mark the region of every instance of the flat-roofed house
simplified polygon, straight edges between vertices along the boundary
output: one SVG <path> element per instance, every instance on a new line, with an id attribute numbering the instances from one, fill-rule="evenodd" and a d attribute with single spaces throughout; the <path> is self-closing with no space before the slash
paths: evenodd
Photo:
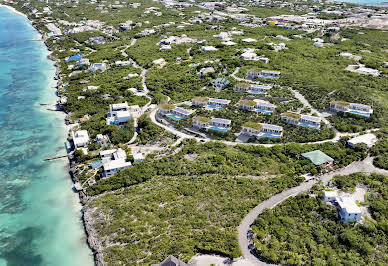
<path id="1" fill-rule="evenodd" d="M 275 110 L 276 106 L 270 102 L 258 99 L 253 99 L 255 100 L 240 100 L 238 104 L 238 108 L 244 110 L 248 111 L 252 111 L 264 113 L 271 113 Z"/>
<path id="2" fill-rule="evenodd" d="M 100 156 L 102 160 L 103 173 L 103 177 L 109 177 L 115 174 L 119 171 L 128 168 L 132 166 L 131 162 L 127 162 L 126 160 L 127 156 L 126 157 L 126 152 L 120 148 L 119 149 L 115 149 L 107 150 L 100 151 Z"/>
<path id="3" fill-rule="evenodd" d="M 246 78 L 247 79 L 252 80 L 258 78 L 259 74 L 260 74 L 260 70 L 254 69 L 250 69 L 247 71 Z"/>
<path id="4" fill-rule="evenodd" d="M 96 72 L 98 70 L 102 71 L 102 72 L 106 71 L 107 67 L 105 63 L 96 63 L 92 65 L 89 69 L 89 71 Z"/>
<path id="5" fill-rule="evenodd" d="M 159 109 L 160 114 L 172 119 L 177 120 L 185 119 L 186 118 L 194 112 L 191 110 L 187 110 L 180 107 L 177 107 L 171 104 L 162 104 Z"/>
<path id="6" fill-rule="evenodd" d="M 201 97 L 196 97 L 192 99 L 192 105 L 201 107 L 205 107 L 208 103 L 209 99 L 208 97 L 203 97 L 199 96 Z"/>
<path id="7" fill-rule="evenodd" d="M 231 120 L 218 118 L 210 118 L 201 116 L 197 116 L 193 118 L 192 122 L 192 126 L 196 128 L 208 131 L 209 129 L 223 132 L 227 132 L 230 128 L 231 124 Z"/>
<path id="8" fill-rule="evenodd" d="M 308 115 L 303 115 L 291 112 L 286 112 L 281 114 L 281 120 L 285 121 L 290 124 L 294 125 L 307 127 L 315 129 L 319 129 L 320 127 L 321 118 L 319 117 L 312 116 Z"/>
<path id="9" fill-rule="evenodd" d="M 211 120 L 211 118 L 201 116 L 197 116 L 192 119 L 192 125 L 194 128 L 201 129 L 206 129 L 208 126 L 208 124 Z"/>
<path id="10" fill-rule="evenodd" d="M 362 216 L 362 212 L 353 199 L 349 197 L 337 197 L 336 200 L 337 205 L 338 203 L 339 214 L 341 218 L 341 222 L 344 223 L 356 221 L 361 220 Z"/>
<path id="11" fill-rule="evenodd" d="M 243 83 L 239 83 L 235 85 L 234 91 L 237 92 L 243 92 L 253 94 L 265 94 L 269 92 L 271 90 L 272 86 L 273 85 L 260 84 L 262 85 L 256 84 Z"/>
<path id="12" fill-rule="evenodd" d="M 347 141 L 347 144 L 351 147 L 353 147 L 358 144 L 362 143 L 366 145 L 369 148 L 373 147 L 376 143 L 377 142 L 377 138 L 374 134 L 370 133 L 362 135 L 353 138 Z"/>
<path id="13" fill-rule="evenodd" d="M 338 195 L 337 191 L 323 191 L 323 201 L 330 202 L 334 202 L 338 196 Z"/>
<path id="14" fill-rule="evenodd" d="M 316 166 L 320 168 L 320 169 L 324 169 L 332 166 L 334 161 L 334 159 L 319 150 L 314 150 L 314 151 L 303 153 L 301 154 L 303 159 L 309 160 Z"/>
<path id="15" fill-rule="evenodd" d="M 354 114 L 366 117 L 370 117 L 370 116 L 373 112 L 373 108 L 372 110 L 371 106 L 362 104 L 345 102 L 346 101 L 334 101 L 330 102 L 330 108 L 332 111 L 339 112 L 345 112 Z"/>
<path id="16" fill-rule="evenodd" d="M 123 124 L 131 119 L 130 109 L 127 102 L 123 102 L 125 103 L 115 104 L 111 104 L 110 107 L 110 111 L 107 115 L 106 124 L 109 125 L 115 124 L 118 125 L 123 125 Z"/>
<path id="17" fill-rule="evenodd" d="M 222 99 L 210 98 L 208 102 L 207 108 L 217 109 L 221 109 L 226 106 L 230 104 L 230 100 Z"/>
<path id="18" fill-rule="evenodd" d="M 244 134 L 258 139 L 267 137 L 270 138 L 281 138 L 283 133 L 283 128 L 280 126 L 269 124 L 260 123 L 252 122 L 247 122 L 242 126 L 242 130 L 240 134 Z"/>
<path id="19" fill-rule="evenodd" d="M 88 145 L 90 140 L 89 137 L 87 130 L 80 130 L 78 131 L 72 131 L 72 137 L 74 145 L 75 148 L 82 147 L 84 147 Z"/>
<path id="20" fill-rule="evenodd" d="M 269 79 L 274 79 L 279 77 L 280 75 L 280 71 L 265 70 L 261 70 L 263 71 L 260 71 L 258 76 L 256 77 L 260 78 Z"/>

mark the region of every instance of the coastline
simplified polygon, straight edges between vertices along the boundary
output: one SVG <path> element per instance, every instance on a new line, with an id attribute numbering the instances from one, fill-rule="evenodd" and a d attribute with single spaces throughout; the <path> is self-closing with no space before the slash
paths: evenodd
<path id="1" fill-rule="evenodd" d="M 100 251 L 100 244 L 97 238 L 97 234 L 93 225 L 91 222 L 92 218 L 87 212 L 86 214 L 87 209 L 85 208 L 89 198 L 83 191 L 77 191 L 79 198 L 79 202 L 81 209 L 81 219 L 83 226 L 84 231 L 86 235 L 86 243 L 88 247 L 92 252 L 94 260 L 95 265 L 107 265 L 103 259 L 103 255 Z M 26 18 L 31 25 L 37 32 L 37 39 L 43 42 L 48 52 L 47 58 L 52 61 L 55 68 L 55 75 L 52 80 L 55 89 L 57 102 L 60 98 L 60 95 L 58 94 L 59 84 L 61 80 L 60 76 L 59 59 L 52 55 L 52 51 L 46 42 L 46 38 L 39 28 L 34 26 L 33 21 L 25 14 L 19 11 L 13 7 L 5 4 L 0 4 L 0 7 L 3 7 L 9 10 L 13 13 L 20 16 Z M 76 181 L 73 174 L 73 162 L 70 156 L 65 164 L 65 168 L 66 168 L 68 172 L 68 176 L 72 180 L 73 186 Z M 75 125 L 74 123 L 69 125 L 65 123 L 65 119 L 68 113 L 61 109 L 56 110 L 64 114 L 63 125 L 64 125 L 65 135 L 68 136 L 69 132 Z"/>

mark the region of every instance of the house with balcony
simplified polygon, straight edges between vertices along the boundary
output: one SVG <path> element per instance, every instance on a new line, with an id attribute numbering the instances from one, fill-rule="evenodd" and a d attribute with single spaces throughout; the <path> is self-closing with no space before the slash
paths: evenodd
<path id="1" fill-rule="evenodd" d="M 353 199 L 349 197 L 337 197 L 335 203 L 336 201 L 338 211 L 341 218 L 341 223 L 344 223 L 357 221 L 361 220 L 362 216 L 362 212 L 361 208 L 357 206 L 357 205 Z"/>
<path id="2" fill-rule="evenodd" d="M 104 150 L 100 151 L 100 157 L 102 161 L 103 173 L 103 177 L 106 178 L 112 176 L 118 172 L 119 171 L 128 168 L 132 166 L 131 162 L 127 162 L 126 159 L 127 159 L 126 152 L 120 148 L 118 149 Z"/>
<path id="3" fill-rule="evenodd" d="M 258 138 L 256 139 L 265 138 L 281 138 L 283 133 L 283 128 L 280 126 L 270 124 L 266 124 L 253 122 L 245 122 L 247 123 L 243 124 L 242 129 L 240 134 L 249 135 L 247 136 Z"/>
<path id="4" fill-rule="evenodd" d="M 206 107 L 212 109 L 221 109 L 226 106 L 230 104 L 231 101 L 230 100 L 222 99 L 210 98 Z"/>
<path id="5" fill-rule="evenodd" d="M 109 125 L 114 125 L 112 124 L 118 125 L 122 125 L 131 119 L 130 109 L 127 102 L 123 102 L 125 103 L 115 104 L 111 104 L 110 107 L 110 111 L 107 115 L 106 124 Z"/>
<path id="6" fill-rule="evenodd" d="M 230 130 L 231 124 L 231 120 L 218 118 L 210 118 L 201 116 L 197 116 L 193 118 L 192 122 L 192 126 L 195 128 L 208 131 L 208 129 L 222 132 L 226 132 Z"/>
<path id="7" fill-rule="evenodd" d="M 314 129 L 319 129 L 320 127 L 321 118 L 313 116 L 300 114 L 292 112 L 286 112 L 281 114 L 281 120 L 293 125 L 302 126 Z"/>
<path id="8" fill-rule="evenodd" d="M 256 84 L 243 83 L 239 83 L 235 85 L 234 91 L 237 92 L 242 92 L 252 94 L 266 94 L 271 90 L 272 86 L 273 85 L 260 84 L 262 85 Z"/>
<path id="9" fill-rule="evenodd" d="M 240 100 L 237 106 L 240 109 L 248 111 L 253 111 L 268 114 L 273 113 L 276 107 L 275 105 L 267 101 L 261 100 L 260 99 L 248 100 L 242 99 L 244 100 Z"/>
<path id="10" fill-rule="evenodd" d="M 366 117 L 370 117 L 370 116 L 373 112 L 373 108 L 372 110 L 371 106 L 362 104 L 345 102 L 346 101 L 334 101 L 330 102 L 330 110 L 334 111 L 335 112 L 339 112 L 350 113 Z"/>
<path id="11" fill-rule="evenodd" d="M 193 113 L 193 111 L 184 109 L 171 104 L 164 104 L 160 106 L 159 111 L 160 114 L 168 118 L 170 118 L 177 121 L 186 118 Z"/>

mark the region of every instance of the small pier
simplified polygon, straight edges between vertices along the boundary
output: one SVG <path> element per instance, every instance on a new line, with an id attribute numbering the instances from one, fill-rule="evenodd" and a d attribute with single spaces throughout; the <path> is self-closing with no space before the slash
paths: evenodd
<path id="1" fill-rule="evenodd" d="M 57 159 L 66 158 L 69 156 L 67 155 L 60 155 L 58 156 L 48 157 L 44 159 L 44 161 L 48 161 Z"/>

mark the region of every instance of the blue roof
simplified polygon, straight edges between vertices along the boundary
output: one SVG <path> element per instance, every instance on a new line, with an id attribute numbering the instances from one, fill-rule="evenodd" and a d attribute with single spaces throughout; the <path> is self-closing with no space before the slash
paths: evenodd
<path id="1" fill-rule="evenodd" d="M 280 126 L 269 124 L 262 124 L 262 128 L 270 129 L 271 130 L 276 130 L 281 131 L 284 129 Z"/>
<path id="2" fill-rule="evenodd" d="M 229 104 L 230 102 L 230 100 L 223 99 L 219 99 L 211 98 L 210 97 L 209 102 L 211 102 L 223 104 Z"/>

